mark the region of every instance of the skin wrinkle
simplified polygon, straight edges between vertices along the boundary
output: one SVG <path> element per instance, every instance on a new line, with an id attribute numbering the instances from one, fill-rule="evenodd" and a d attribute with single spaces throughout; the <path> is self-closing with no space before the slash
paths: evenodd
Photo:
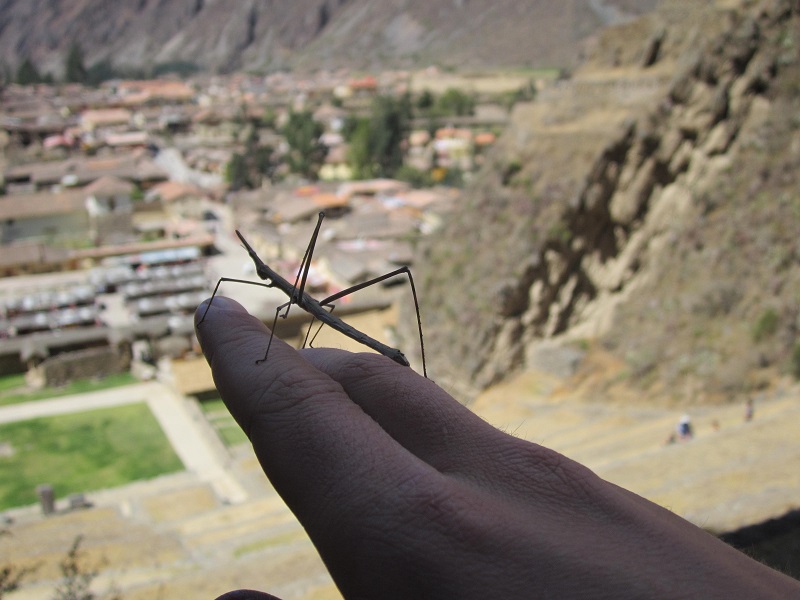
<path id="1" fill-rule="evenodd" d="M 474 564 L 480 564 L 484 568 L 470 572 L 464 572 L 456 567 L 453 571 L 459 573 L 459 578 L 451 583 L 452 587 L 447 588 L 451 597 L 461 597 L 454 590 L 460 589 L 465 591 L 478 584 L 487 585 L 484 572 L 492 572 L 493 568 L 499 567 L 511 557 L 529 575 L 515 587 L 509 582 L 495 582 L 495 586 L 502 589 L 503 593 L 522 593 L 542 578 L 536 574 L 536 568 L 547 556 L 550 561 L 558 553 L 549 551 L 538 557 L 530 554 L 525 541 L 529 536 L 535 536 L 541 517 L 529 511 L 522 511 L 515 505 L 508 514 L 513 517 L 511 522 L 498 516 L 491 493 L 482 491 L 477 494 L 471 487 L 448 480 L 446 493 L 435 495 L 422 493 L 417 501 L 418 509 L 410 511 L 404 529 L 435 531 L 440 542 L 436 544 L 447 551 L 434 559 L 440 560 L 449 555 L 462 556 L 466 554 L 474 557 Z"/>
<path id="2" fill-rule="evenodd" d="M 595 477 L 593 473 L 584 467 L 580 467 L 575 463 L 561 454 L 539 447 L 532 447 L 530 454 L 535 455 L 539 470 L 539 491 L 541 491 L 542 479 L 554 491 L 563 496 L 574 498 L 575 491 L 579 493 L 581 499 L 588 497 L 583 482 Z M 548 477 L 542 478 L 542 472 Z M 518 448 L 522 452 L 526 452 L 522 448 Z"/>
<path id="3" fill-rule="evenodd" d="M 450 550 L 444 538 L 433 539 L 417 535 L 419 530 L 403 529 L 392 523 L 387 531 L 385 523 L 363 534 L 352 555 L 369 557 L 366 565 L 353 560 L 352 573 L 340 586 L 344 598 L 436 598 L 428 592 L 431 588 L 439 590 L 453 590 L 462 573 L 448 575 L 438 560 Z M 365 596 L 355 594 L 358 589 L 380 590 L 378 595 Z"/>
<path id="4" fill-rule="evenodd" d="M 492 466 L 495 470 L 499 468 L 508 476 L 502 479 L 502 487 L 495 488 L 528 504 L 531 494 L 539 495 L 546 490 L 550 490 L 552 499 L 564 497 L 573 498 L 576 492 L 581 499 L 591 495 L 588 491 L 594 488 L 599 479 L 593 472 L 559 454 L 541 446 L 504 434 L 505 438 L 504 442 L 496 445 L 500 447 L 500 451 L 496 451 L 492 457 Z"/>
<path id="5" fill-rule="evenodd" d="M 419 391 L 396 376 L 396 369 L 404 369 L 378 355 L 338 353 L 328 350 L 305 354 L 311 362 L 342 383 L 344 389 L 363 409 L 380 423 L 389 419 L 407 422 L 411 420 L 406 415 L 412 415 L 416 434 L 421 430 L 429 435 L 417 436 L 424 438 L 433 438 L 441 442 L 439 424 L 454 415 L 453 411 L 440 411 L 435 403 L 424 406 L 425 414 L 421 414 L 414 409 Z M 388 385 L 392 385 L 392 391 L 383 394 L 379 397 L 372 395 L 371 390 L 384 388 Z M 466 412 L 457 415 L 462 423 L 466 415 L 476 423 L 479 419 L 471 413 Z M 392 423 L 386 422 L 383 427 L 391 434 L 390 428 Z M 370 399 L 365 402 L 358 401 L 368 395 Z M 343 356 L 348 356 L 347 361 L 337 360 Z M 383 397 L 392 399 L 384 402 Z M 457 438 L 449 437 L 448 442 Z M 474 422 L 467 425 L 475 426 Z"/>
<path id="6" fill-rule="evenodd" d="M 339 471 L 317 470 L 317 465 L 330 459 L 330 456 L 321 456 L 313 448 L 309 450 L 299 445 L 295 445 L 295 450 L 288 456 L 285 452 L 279 453 L 265 454 L 257 448 L 256 453 L 264 469 L 269 475 L 271 481 L 306 529 L 316 533 L 312 538 L 316 544 L 325 537 L 324 532 L 328 531 L 334 534 L 341 544 L 352 527 L 342 518 L 342 514 L 364 515 L 364 509 L 355 498 L 351 497 L 341 483 Z M 376 496 L 377 492 L 370 493 L 364 488 L 360 488 L 360 497 L 364 498 L 364 504 Z M 274 468 L 277 463 L 293 464 L 292 470 L 288 472 Z M 297 438 L 297 434 L 289 430 L 277 434 L 289 440 Z M 310 478 L 314 479 L 313 490 L 308 489 L 300 483 Z M 349 470 L 354 479 L 359 475 L 351 462 Z M 299 461 L 295 454 L 304 458 Z"/>
<path id="7" fill-rule="evenodd" d="M 294 411 L 301 410 L 306 417 L 314 413 L 309 411 L 315 404 L 323 404 L 318 399 L 338 395 L 344 397 L 344 393 L 340 385 L 322 374 L 317 378 L 309 378 L 303 370 L 310 366 L 298 367 L 296 361 L 287 360 L 291 355 L 282 356 L 278 351 L 270 355 L 271 368 L 279 376 L 266 380 L 247 381 L 251 401 L 239 402 L 230 409 L 250 439 L 257 435 L 256 428 L 261 426 L 274 440 L 278 435 L 288 441 L 293 441 L 298 456 L 308 455 L 308 449 L 297 448 L 297 440 L 307 439 L 307 435 L 297 435 L 297 428 L 303 421 L 298 419 Z M 207 354 L 215 374 L 215 380 L 225 398 L 228 390 L 241 385 L 241 378 L 236 376 L 240 367 L 252 370 L 252 365 L 241 365 L 241 361 L 235 361 L 233 373 L 220 381 L 216 374 L 220 372 L 228 373 L 223 367 L 229 366 L 230 357 L 239 354 L 252 354 L 247 350 L 241 350 L 248 343 L 242 343 L 243 333 L 251 340 L 269 337 L 269 331 L 259 322 L 252 319 L 227 327 L 225 346 L 233 346 L 235 351 L 225 351 Z M 220 297 L 207 314 L 207 322 L 220 317 L 219 313 L 230 312 L 241 313 L 236 304 L 227 310 L 228 300 Z M 259 459 L 265 467 L 277 458 L 260 455 Z M 248 411 L 236 410 L 241 406 L 247 407 Z M 271 479 L 282 478 L 273 472 Z M 308 443 L 308 448 L 313 448 L 313 444 Z M 314 468 L 312 459 L 309 468 Z M 197 330 L 203 330 L 202 324 Z M 311 418 L 312 422 L 320 420 Z M 275 343 L 283 343 L 276 339 Z"/>
<path id="8" fill-rule="evenodd" d="M 251 409 L 245 418 L 245 422 L 240 424 L 250 439 L 252 430 L 255 424 L 265 419 L 272 419 L 278 417 L 281 411 L 281 407 L 273 406 L 269 399 L 276 398 L 281 398 L 286 396 L 286 391 L 292 386 L 285 383 L 283 378 L 276 378 L 266 383 L 265 387 L 257 390 L 257 395 L 255 401 L 247 404 Z M 302 402 L 306 398 L 298 398 L 292 403 L 283 406 L 283 410 L 288 410 L 294 408 L 294 405 Z"/>
<path id="9" fill-rule="evenodd" d="M 395 545 L 385 543 L 385 539 L 394 539 L 388 532 L 396 531 L 416 544 L 425 547 L 433 541 L 431 533 L 420 537 L 419 530 L 408 526 L 411 515 L 417 520 L 427 514 L 425 510 L 420 510 L 421 500 L 416 497 L 419 490 L 425 490 L 425 498 L 447 488 L 442 483 L 441 476 L 427 465 L 416 462 L 416 467 L 405 473 L 394 473 L 387 484 L 374 486 L 365 494 L 360 490 L 358 503 L 351 497 L 343 497 L 343 502 L 350 505 L 347 511 L 342 511 L 342 504 L 338 503 L 334 514 L 344 512 L 350 515 L 353 519 L 333 518 L 322 512 L 312 516 L 321 533 L 315 541 L 321 545 L 338 548 L 334 562 L 347 565 L 357 571 L 364 565 L 351 561 L 352 557 L 363 556 L 376 563 L 376 569 L 385 568 L 387 563 L 408 559 Z M 351 553 L 342 553 L 342 546 L 354 548 Z M 388 549 L 385 553 L 380 551 L 380 546 Z M 405 532 L 418 532 L 409 537 Z M 381 543 L 377 550 L 374 545 L 376 541 Z M 361 549 L 371 547 L 369 553 Z"/>
<path id="10" fill-rule="evenodd" d="M 526 503 L 533 490 L 530 482 L 538 471 L 544 482 L 552 482 L 553 496 L 569 495 L 564 490 L 559 484 L 571 481 L 567 473 L 559 474 L 563 462 L 557 454 L 539 446 L 534 446 L 493 430 L 478 434 L 460 429 L 451 439 L 445 441 L 428 428 L 443 418 L 418 418 L 415 434 L 418 438 L 436 440 L 436 446 L 426 445 L 408 448 L 417 456 L 434 466 L 443 474 L 491 489 L 499 489 L 484 472 L 496 470 L 496 463 L 502 464 L 504 470 L 515 473 L 515 477 L 507 483 L 503 493 L 515 495 Z M 345 392 L 356 399 L 362 394 L 361 390 L 383 389 L 384 378 L 391 377 L 391 370 L 401 368 L 379 356 L 370 354 L 346 355 L 347 361 L 336 360 L 341 356 L 322 349 L 315 352 L 303 352 L 311 361 L 342 382 Z M 393 398 L 392 411 L 411 403 L 401 401 L 412 396 L 409 386 L 392 377 L 397 390 Z M 382 402 L 374 401 L 362 407 L 381 425 L 389 420 Z M 466 451 L 473 459 L 465 465 L 465 452 L 455 454 L 454 447 L 465 446 L 464 440 L 472 442 Z M 478 424 L 478 418 L 469 412 L 465 419 Z M 393 422 L 384 427 L 391 436 Z M 595 476 L 587 471 L 585 480 Z M 538 486 L 535 491 L 541 492 L 544 487 Z M 535 456 L 528 456 L 535 447 Z M 524 472 L 524 479 L 518 476 Z M 401 438 L 399 443 L 407 443 Z"/>
<path id="11" fill-rule="evenodd" d="M 790 597 L 799 590 L 796 583 L 750 560 L 698 528 L 628 491 L 603 481 L 583 467 L 547 449 L 497 432 L 430 382 L 408 369 L 381 367 L 382 358 L 363 355 L 348 359 L 334 351 L 301 359 L 295 350 L 276 339 L 266 364 L 256 365 L 248 356 L 270 333 L 243 310 L 222 302 L 223 311 L 212 310 L 201 339 L 230 409 L 251 416 L 251 438 L 265 472 L 309 533 L 345 598 L 395 599 L 562 598 L 675 598 Z M 370 387 L 358 387 L 341 369 L 353 360 L 369 363 L 356 372 L 360 377 L 370 373 Z M 263 395 L 269 380 L 281 380 L 269 395 Z M 436 470 L 454 468 L 458 474 Z"/>
<path id="12" fill-rule="evenodd" d="M 460 431 L 451 434 L 447 437 L 437 436 L 438 430 L 430 430 L 431 422 L 435 424 L 444 419 L 430 419 L 424 418 L 414 432 L 421 438 L 435 438 L 441 447 L 433 448 L 429 446 L 421 449 L 409 448 L 417 457 L 431 465 L 445 476 L 488 487 L 489 483 L 480 470 L 476 471 L 463 464 L 463 456 L 456 457 L 452 447 L 464 445 L 465 435 Z M 337 367 L 332 370 L 336 373 L 335 377 L 343 381 L 345 390 L 349 395 L 358 397 L 361 389 L 381 388 L 387 371 L 402 367 L 389 363 L 376 355 L 356 355 L 369 358 L 355 368 L 350 368 L 349 362 L 344 365 L 332 360 L 327 362 Z M 393 399 L 393 410 L 398 408 L 410 414 L 410 403 L 403 400 L 412 397 L 412 393 L 407 385 L 403 385 L 403 381 L 393 377 L 391 381 L 395 387 L 395 393 L 386 395 Z M 478 441 L 482 442 L 474 449 L 473 457 L 488 456 L 496 441 L 493 436 L 481 436 Z M 365 407 L 361 406 L 382 425 L 388 418 L 371 409 L 375 403 Z M 491 463 L 487 457 L 481 462 Z M 386 430 L 391 436 L 393 431 Z M 382 402 L 378 412 L 383 408 Z M 474 438 L 469 439 L 474 443 Z"/>
<path id="13" fill-rule="evenodd" d="M 389 564 L 396 573 L 407 588 L 405 596 L 397 595 L 402 590 L 393 590 L 392 597 L 419 597 L 413 590 L 421 585 L 431 586 L 432 573 L 440 573 L 438 578 L 440 582 L 434 589 L 451 590 L 458 588 L 469 575 L 455 569 L 455 576 L 446 577 L 438 565 L 442 558 L 452 553 L 454 541 L 453 531 L 461 532 L 458 543 L 459 547 L 469 547 L 470 541 L 463 533 L 472 527 L 462 527 L 468 520 L 465 498 L 469 495 L 459 493 L 460 486 L 455 486 L 445 478 L 436 478 L 428 485 L 405 486 L 413 493 L 402 501 L 404 508 L 380 522 L 385 526 L 387 522 L 398 535 L 392 536 L 393 543 L 387 543 L 387 533 L 364 531 L 361 542 L 371 549 L 370 554 L 374 556 L 375 547 L 385 548 L 385 555 L 378 551 L 384 578 Z M 424 537 L 414 532 L 425 532 Z M 420 582 L 420 573 L 425 574 Z"/>
<path id="14" fill-rule="evenodd" d="M 308 516 L 318 527 L 340 529 L 339 536 L 347 535 L 349 530 L 357 530 L 363 517 L 372 513 L 381 506 L 381 499 L 386 499 L 387 495 L 392 499 L 391 503 L 381 510 L 384 514 L 396 508 L 397 499 L 403 496 L 403 489 L 419 487 L 421 479 L 430 479 L 433 475 L 440 476 L 426 463 L 415 458 L 411 461 L 404 461 L 400 467 L 393 470 L 380 462 L 380 460 L 359 446 L 351 449 L 346 454 L 348 464 L 347 477 L 353 481 L 370 480 L 365 475 L 371 473 L 380 473 L 380 478 L 373 478 L 370 486 L 359 486 L 359 495 L 353 496 L 350 488 L 339 481 L 337 472 L 329 482 L 325 482 L 328 472 L 318 478 L 317 485 L 323 482 L 325 486 L 322 498 L 325 506 L 317 506 L 318 510 Z M 344 521 L 340 515 L 346 511 L 357 519 L 353 522 Z M 406 450 L 392 441 L 396 451 L 405 455 L 412 456 Z M 349 423 L 344 423 L 337 429 L 341 431 L 349 427 Z M 338 442 L 332 441 L 333 448 L 339 446 Z"/>
<path id="15" fill-rule="evenodd" d="M 265 382 L 264 386 L 252 391 L 257 393 L 254 402 L 239 403 L 251 408 L 248 415 L 241 415 L 240 425 L 249 437 L 252 429 L 252 422 L 256 415 L 262 414 L 273 417 L 281 410 L 290 409 L 320 395 L 335 393 L 343 393 L 342 387 L 321 376 L 318 380 L 311 380 L 301 373 L 293 374 L 298 371 L 292 362 L 283 360 L 288 366 L 275 368 L 280 375 Z M 256 331 L 267 339 L 270 333 L 265 327 L 257 328 L 252 326 L 252 322 L 248 321 L 230 328 L 231 336 L 227 343 L 238 348 L 247 343 L 241 341 L 252 339 L 251 332 Z M 218 361 L 216 352 L 206 356 L 212 367 L 212 373 L 227 372 L 221 366 L 229 360 L 231 353 L 224 351 Z M 227 299 L 220 297 L 217 303 L 213 304 L 207 316 L 213 316 L 215 312 L 227 310 L 217 305 L 225 303 Z M 240 382 L 227 379 L 217 383 L 219 387 L 235 387 Z M 282 357 L 277 355 L 269 359 L 280 363 Z M 275 402 L 267 398 L 280 399 L 284 402 Z M 203 326 L 199 325 L 198 334 Z M 293 400 L 286 404 L 288 398 Z"/>
<path id="16" fill-rule="evenodd" d="M 345 381 L 355 380 L 363 383 L 363 387 L 368 389 L 375 384 L 376 379 L 379 383 L 388 368 L 381 364 L 381 357 L 376 356 L 368 361 L 361 362 L 361 368 L 354 368 L 344 369 L 338 365 L 337 371 Z M 263 399 L 269 395 L 282 396 L 284 391 L 297 385 L 307 385 L 304 381 L 286 383 L 286 375 L 291 372 L 281 367 L 275 370 L 282 375 L 272 381 L 267 389 L 262 391 L 261 397 L 258 401 L 258 406 L 269 405 L 269 402 Z M 452 472 L 439 460 L 439 469 L 451 478 L 466 479 L 471 483 L 482 486 L 487 484 L 483 477 L 479 477 L 472 473 L 462 475 L 463 469 L 453 468 Z M 301 396 L 297 401 L 299 402 L 320 392 L 311 387 L 298 394 L 296 389 L 292 391 L 297 396 Z M 397 392 L 401 397 L 409 397 L 410 393 L 406 391 L 406 387 L 395 379 L 394 381 Z M 522 449 L 516 447 L 515 440 L 506 438 L 502 447 L 508 446 L 514 453 L 518 453 Z M 557 473 L 561 464 L 557 456 L 549 455 L 550 460 L 555 458 L 556 462 L 549 470 L 553 473 Z M 534 459 L 538 464 L 537 470 L 541 470 L 542 454 L 549 454 L 538 450 Z M 326 505 L 341 500 L 336 498 L 331 494 L 325 494 L 324 500 Z M 522 488 L 519 492 L 529 498 L 531 490 Z M 555 486 L 556 495 L 565 494 L 559 487 Z M 271 410 L 265 417 L 274 418 L 276 412 Z M 449 456 L 447 449 L 443 447 L 441 456 Z M 562 476 L 557 479 L 562 482 L 569 481 L 568 477 Z M 274 386 L 282 383 L 280 391 L 276 392 Z M 318 514 L 327 514 L 330 509 L 327 507 Z M 487 447 L 496 440 L 488 440 Z M 371 499 L 367 499 L 366 505 L 371 505 Z M 542 489 L 540 486 L 537 492 L 541 493 Z M 331 485 L 331 489 L 336 489 L 335 485 Z M 518 461 L 511 461 L 511 466 Z M 395 368 L 393 363 L 389 368 Z M 357 509 L 356 514 L 362 512 Z M 512 445 L 507 445 L 510 440 Z"/>

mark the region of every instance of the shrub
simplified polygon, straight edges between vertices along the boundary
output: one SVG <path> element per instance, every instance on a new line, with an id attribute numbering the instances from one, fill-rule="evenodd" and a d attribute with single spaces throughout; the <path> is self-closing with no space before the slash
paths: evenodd
<path id="1" fill-rule="evenodd" d="M 189 77 L 202 71 L 202 68 L 197 64 L 190 61 L 185 61 L 175 60 L 156 64 L 153 69 L 153 77 L 157 77 L 168 74 L 174 74 L 180 77 Z"/>
<path id="2" fill-rule="evenodd" d="M 794 346 L 791 356 L 790 363 L 791 373 L 796 379 L 800 380 L 800 342 L 796 342 Z"/>
<path id="3" fill-rule="evenodd" d="M 430 172 L 418 169 L 408 165 L 403 165 L 396 171 L 394 175 L 396 179 L 407 182 L 416 188 L 428 187 L 432 185 L 433 179 Z"/>
<path id="4" fill-rule="evenodd" d="M 779 317 L 776 311 L 772 308 L 768 308 L 758 319 L 752 331 L 752 336 L 755 342 L 760 342 L 775 334 L 778 329 L 779 323 Z"/>
<path id="5" fill-rule="evenodd" d="M 511 159 L 506 166 L 502 169 L 502 186 L 509 186 L 516 175 L 521 172 L 523 166 L 521 161 L 518 159 Z"/>

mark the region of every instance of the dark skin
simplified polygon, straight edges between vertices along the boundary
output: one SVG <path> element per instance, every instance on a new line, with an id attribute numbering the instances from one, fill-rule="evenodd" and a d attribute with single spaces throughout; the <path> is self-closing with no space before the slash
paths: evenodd
<path id="1" fill-rule="evenodd" d="M 344 598 L 425 599 L 652 598 L 800 598 L 800 583 L 756 562 L 670 512 L 599 477 L 581 465 L 553 451 L 501 432 L 479 418 L 429 380 L 381 355 L 326 349 L 296 350 L 275 338 L 267 362 L 256 365 L 270 337 L 269 329 L 232 300 L 217 296 L 197 333 L 222 398 L 251 441 L 266 475 L 308 532 Z M 240 590 L 220 597 L 227 600 L 272 599 L 263 592 Z"/>

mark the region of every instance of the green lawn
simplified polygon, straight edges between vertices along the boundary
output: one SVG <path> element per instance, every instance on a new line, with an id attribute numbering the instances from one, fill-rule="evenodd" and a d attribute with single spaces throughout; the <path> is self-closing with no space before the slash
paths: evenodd
<path id="1" fill-rule="evenodd" d="M 225 445 L 229 447 L 244 443 L 249 443 L 249 440 L 230 414 L 221 399 L 212 399 L 200 401 L 200 406 L 209 422 L 215 429 Z"/>
<path id="2" fill-rule="evenodd" d="M 5 451 L 0 454 L 0 510 L 36 502 L 35 486 L 45 483 L 52 484 L 58 499 L 77 492 L 88 492 L 181 470 L 182 463 L 172 449 L 146 404 L 141 403 L 106 409 L 102 409 L 54 417 L 42 418 L 0 425 L 0 445 L 5 450 L 11 449 L 11 456 Z"/>
<path id="3" fill-rule="evenodd" d="M 126 372 L 105 377 L 101 379 L 87 379 L 75 381 L 67 385 L 56 388 L 47 388 L 39 390 L 32 390 L 26 385 L 24 374 L 16 374 L 0 378 L 0 406 L 53 398 L 68 395 L 101 390 L 139 382 L 132 374 Z"/>

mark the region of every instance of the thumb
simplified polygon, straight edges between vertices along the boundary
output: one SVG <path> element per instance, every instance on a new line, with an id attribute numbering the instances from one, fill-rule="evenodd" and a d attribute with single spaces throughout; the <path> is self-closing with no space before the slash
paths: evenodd
<path id="1" fill-rule="evenodd" d="M 237 590 L 229 592 L 218 597 L 216 600 L 282 600 L 274 596 L 259 591 L 249 590 Z"/>

